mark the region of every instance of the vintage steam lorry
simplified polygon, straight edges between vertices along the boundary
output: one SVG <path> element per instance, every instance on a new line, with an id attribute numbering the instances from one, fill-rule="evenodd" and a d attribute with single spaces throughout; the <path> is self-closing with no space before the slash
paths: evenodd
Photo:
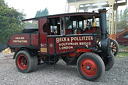
<path id="1" fill-rule="evenodd" d="M 56 15 L 52 15 L 35 18 L 23 20 L 24 21 L 34 20 L 38 21 L 38 29 L 24 29 L 22 33 L 20 34 L 14 34 L 10 40 L 9 39 L 8 45 L 11 49 L 14 53 L 15 51 L 14 57 L 16 65 L 19 71 L 25 73 L 33 71 L 37 66 L 43 62 L 47 64 L 52 65 L 57 63 L 59 59 L 63 59 L 66 63 L 68 65 L 76 65 L 79 73 L 83 78 L 87 80 L 92 81 L 99 79 L 104 72 L 109 70 L 113 67 L 114 61 L 114 55 L 117 55 L 118 51 L 118 45 L 116 41 L 111 39 L 109 39 L 109 35 L 107 31 L 106 16 L 106 9 L 102 9 L 98 11 L 100 12 L 99 13 L 93 12 L 71 13 L 61 14 Z"/>

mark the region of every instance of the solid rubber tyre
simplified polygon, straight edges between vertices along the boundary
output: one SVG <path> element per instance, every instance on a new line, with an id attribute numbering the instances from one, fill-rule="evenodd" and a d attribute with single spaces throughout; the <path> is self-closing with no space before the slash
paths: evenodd
<path id="1" fill-rule="evenodd" d="M 119 45 L 117 41 L 113 39 L 110 39 L 110 47 L 113 54 L 115 56 L 118 54 L 119 50 Z"/>
<path id="2" fill-rule="evenodd" d="M 15 60 L 16 66 L 20 72 L 25 73 L 31 72 L 32 71 L 36 68 L 38 64 L 38 60 L 36 56 L 31 56 L 29 52 L 25 50 L 22 50 L 18 52 L 15 57 L 16 57 Z"/>
<path id="3" fill-rule="evenodd" d="M 106 63 L 105 61 L 105 71 L 109 71 L 114 65 L 114 59 L 115 61 L 114 56 L 112 53 L 110 60 L 109 58 L 107 61 Z"/>
<path id="4" fill-rule="evenodd" d="M 77 61 L 77 69 L 79 74 L 85 79 L 90 81 L 94 81 L 98 79 L 104 74 L 105 70 L 105 66 L 103 61 L 100 56 L 94 53 L 85 53 L 80 56 L 79 57 Z"/>

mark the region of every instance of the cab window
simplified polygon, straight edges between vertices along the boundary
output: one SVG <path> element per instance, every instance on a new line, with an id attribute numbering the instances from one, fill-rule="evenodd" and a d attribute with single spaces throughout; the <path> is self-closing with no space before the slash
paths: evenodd
<path id="1" fill-rule="evenodd" d="M 43 28 L 43 30 L 46 34 L 47 32 L 47 35 L 60 35 L 60 22 L 59 18 L 48 18 L 48 19 Z"/>

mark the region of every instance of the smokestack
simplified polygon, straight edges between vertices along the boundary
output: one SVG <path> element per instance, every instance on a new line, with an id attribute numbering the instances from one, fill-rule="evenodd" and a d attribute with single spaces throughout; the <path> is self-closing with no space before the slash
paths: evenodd
<path id="1" fill-rule="evenodd" d="M 102 38 L 106 38 L 107 36 L 107 27 L 106 14 L 107 10 L 105 9 L 99 9 L 100 16 L 100 20 L 101 32 Z"/>

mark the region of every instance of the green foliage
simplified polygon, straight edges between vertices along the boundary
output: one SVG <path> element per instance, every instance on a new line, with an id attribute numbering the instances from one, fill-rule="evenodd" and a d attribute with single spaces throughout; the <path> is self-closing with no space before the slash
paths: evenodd
<path id="1" fill-rule="evenodd" d="M 49 13 L 47 8 L 45 8 L 45 9 L 41 11 L 42 10 L 38 11 L 37 12 L 36 14 L 35 17 L 39 17 L 48 15 Z"/>
<path id="2" fill-rule="evenodd" d="M 125 49 L 125 46 L 123 45 L 119 45 L 119 48 L 124 49 Z"/>
<path id="3" fill-rule="evenodd" d="M 124 14 L 124 20 L 128 21 L 128 6 L 124 11 L 123 16 Z"/>
<path id="4" fill-rule="evenodd" d="M 117 18 L 117 27 L 118 29 L 122 29 L 126 28 L 124 29 L 128 28 L 128 6 L 123 12 L 121 9 L 120 14 L 118 11 Z"/>
<path id="5" fill-rule="evenodd" d="M 115 57 L 120 57 L 118 58 L 124 57 L 128 57 L 128 53 L 120 53 Z"/>
<path id="6" fill-rule="evenodd" d="M 25 28 L 30 29 L 38 29 L 38 21 L 33 21 L 31 22 L 25 22 L 24 26 L 25 24 Z"/>
<path id="7" fill-rule="evenodd" d="M 16 10 L 17 9 L 11 8 L 10 8 L 5 4 L 3 0 L 0 0 L 0 43 L 5 44 L 7 44 L 8 40 L 12 37 L 13 34 L 18 33 L 20 32 L 24 25 L 23 24 L 21 20 L 23 19 L 24 15 Z"/>

